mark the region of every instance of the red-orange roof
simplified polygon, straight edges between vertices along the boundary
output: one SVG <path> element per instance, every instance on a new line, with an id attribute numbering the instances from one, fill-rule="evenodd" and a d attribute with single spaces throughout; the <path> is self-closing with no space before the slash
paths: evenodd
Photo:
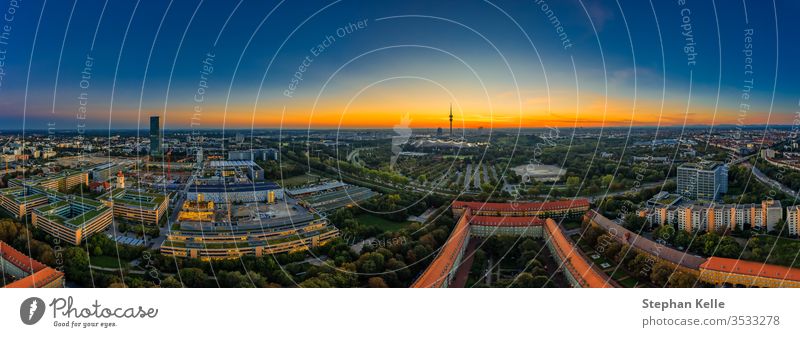
<path id="1" fill-rule="evenodd" d="M 470 224 L 483 226 L 506 227 L 519 227 L 540 226 L 544 225 L 545 221 L 537 217 L 513 217 L 491 216 L 472 216 L 470 220 Z"/>
<path id="2" fill-rule="evenodd" d="M 33 273 L 47 267 L 45 265 L 33 259 L 18 251 L 9 245 L 1 241 L 0 242 L 0 255 L 2 255 L 2 258 L 9 262 L 13 264 L 17 267 L 29 273 Z"/>
<path id="3" fill-rule="evenodd" d="M 574 199 L 572 200 L 564 200 L 544 202 L 505 203 L 476 202 L 458 201 L 453 201 L 452 208 L 458 209 L 466 207 L 478 211 L 542 211 L 557 210 L 590 206 L 588 199 Z"/>
<path id="4" fill-rule="evenodd" d="M 742 260 L 716 257 L 709 257 L 699 268 L 707 270 L 752 276 L 756 276 L 775 279 L 800 282 L 800 269 L 782 266 Z"/>
<path id="5" fill-rule="evenodd" d="M 63 278 L 63 273 L 47 266 L 36 260 L 27 256 L 0 240 L 0 257 L 5 260 L 24 271 L 31 274 L 26 277 L 6 285 L 5 288 L 36 288 L 45 286 L 58 279 Z"/>
<path id="6" fill-rule="evenodd" d="M 592 220 L 594 224 L 598 225 L 619 242 L 630 245 L 649 254 L 686 268 L 697 270 L 702 263 L 706 261 L 703 258 L 662 245 L 627 229 L 593 210 L 591 210 L 586 214 Z"/>
<path id="7" fill-rule="evenodd" d="M 452 269 L 458 267 L 455 261 L 469 239 L 469 222 L 470 212 L 468 211 L 461 216 L 451 234 L 433 261 L 418 279 L 412 284 L 411 288 L 428 288 L 441 287 L 447 280 L 447 278 Z"/>
<path id="8" fill-rule="evenodd" d="M 564 263 L 565 272 L 571 273 L 576 279 L 583 280 L 583 286 L 593 288 L 612 288 L 611 280 L 606 274 L 596 269 L 587 261 L 586 257 L 582 255 L 566 237 L 553 219 L 549 218 L 545 220 L 545 230 L 549 233 L 552 244 L 556 246 L 556 251 L 560 258 Z"/>
<path id="9" fill-rule="evenodd" d="M 44 287 L 56 280 L 63 277 L 63 273 L 60 272 L 52 268 L 47 267 L 29 276 L 11 283 L 5 286 L 5 288 L 39 288 Z"/>

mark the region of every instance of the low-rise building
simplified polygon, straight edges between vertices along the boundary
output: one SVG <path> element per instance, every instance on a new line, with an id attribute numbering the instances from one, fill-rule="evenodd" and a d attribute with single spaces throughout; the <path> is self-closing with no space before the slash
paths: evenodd
<path id="1" fill-rule="evenodd" d="M 15 249 L 4 242 L 0 240 L 0 274 L 2 274 L 3 288 L 55 288 L 64 286 L 64 275 L 63 273 L 25 255 Z"/>
<path id="2" fill-rule="evenodd" d="M 171 231 L 160 248 L 162 255 L 170 256 L 196 258 L 206 260 L 238 258 L 242 256 L 261 256 L 272 254 L 303 251 L 315 247 L 324 245 L 339 236 L 339 230 L 329 224 L 328 219 L 316 219 L 312 217 L 303 221 L 296 219 L 281 219 L 267 223 L 262 223 L 247 225 L 238 225 L 222 224 L 218 226 L 208 224 L 196 230 L 192 225 L 182 226 L 180 230 Z"/>
<path id="3" fill-rule="evenodd" d="M 800 269 L 743 260 L 715 257 L 710 257 L 704 263 L 700 265 L 700 279 L 705 282 L 717 285 L 737 285 L 749 287 L 789 287 L 796 288 L 800 287 Z"/>
<path id="4" fill-rule="evenodd" d="M 467 244 L 471 237 L 485 238 L 495 235 L 509 235 L 542 238 L 572 287 L 618 287 L 618 283 L 604 273 L 576 248 L 574 242 L 566 236 L 557 223 L 551 218 L 543 219 L 529 214 L 549 214 L 554 216 L 563 217 L 571 215 L 575 208 L 580 209 L 588 205 L 588 199 L 523 204 L 468 202 L 455 201 L 452 205 L 453 213 L 459 217 L 454 229 L 431 264 L 411 286 L 415 288 L 449 287 L 453 282 L 461 266 Z"/>
<path id="5" fill-rule="evenodd" d="M 75 196 L 65 196 L 63 200 L 45 206 L 37 207 L 32 214 L 32 224 L 49 234 L 71 244 L 77 245 L 92 235 L 104 231 L 112 222 L 112 209 L 97 201 Z"/>
<path id="6" fill-rule="evenodd" d="M 116 189 L 100 197 L 104 203 L 113 210 L 114 217 L 122 220 L 156 226 L 162 220 L 167 208 L 168 201 L 166 195 L 158 193 L 154 193 L 125 189 Z"/>
<path id="7" fill-rule="evenodd" d="M 216 203 L 256 202 L 266 202 L 270 197 L 270 192 L 275 198 L 283 199 L 283 191 L 280 186 L 272 182 L 256 182 L 258 183 L 240 184 L 206 184 L 190 186 L 187 192 L 187 199 L 197 200 L 200 195 L 206 200 L 212 201 Z"/>
<path id="8" fill-rule="evenodd" d="M 189 200 L 185 201 L 179 214 L 178 215 L 178 221 L 186 221 L 209 222 L 215 221 L 214 220 L 215 205 L 213 201 L 195 200 Z"/>
<path id="9" fill-rule="evenodd" d="M 20 219 L 25 216 L 30 215 L 34 208 L 48 203 L 48 198 L 46 194 L 30 191 L 23 187 L 10 187 L 0 191 L 0 206 L 14 217 Z"/>
<path id="10" fill-rule="evenodd" d="M 452 208 L 454 215 L 460 216 L 466 208 L 471 209 L 473 215 L 495 216 L 532 217 L 546 218 L 550 217 L 559 218 L 576 216 L 580 216 L 589 210 L 590 205 L 588 199 L 573 199 L 571 200 L 563 200 L 544 202 L 496 203 L 453 201 Z"/>

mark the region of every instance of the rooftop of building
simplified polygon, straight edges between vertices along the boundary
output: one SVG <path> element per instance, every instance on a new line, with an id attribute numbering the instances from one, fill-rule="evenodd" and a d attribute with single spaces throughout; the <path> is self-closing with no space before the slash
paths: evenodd
<path id="1" fill-rule="evenodd" d="M 67 200 L 63 200 L 36 208 L 35 212 L 38 216 L 43 217 L 58 224 L 76 229 L 81 227 L 85 224 L 92 221 L 111 209 L 96 201 L 84 198 L 76 197 Z"/>
<path id="2" fill-rule="evenodd" d="M 330 181 L 310 186 L 293 189 L 288 190 L 287 192 L 292 195 L 302 195 L 306 194 L 319 192 L 331 189 L 341 188 L 349 185 L 340 181 Z"/>
<path id="3" fill-rule="evenodd" d="M 208 162 L 208 167 L 213 168 L 217 168 L 240 167 L 254 167 L 252 166 L 259 167 L 254 161 L 250 160 L 215 160 Z"/>
<path id="4" fill-rule="evenodd" d="M 252 192 L 270 190 L 277 190 L 281 188 L 277 183 L 271 182 L 253 182 L 255 183 L 241 184 L 194 184 L 187 190 L 190 192 L 216 193 L 235 192 Z"/>
<path id="5" fill-rule="evenodd" d="M 29 275 L 12 283 L 4 285 L 7 288 L 25 288 L 42 287 L 59 278 L 63 277 L 63 273 L 51 268 L 36 260 L 25 255 L 2 241 L 0 241 L 0 258 L 15 266 Z"/>
<path id="6" fill-rule="evenodd" d="M 26 192 L 26 189 L 22 187 L 10 187 L 0 191 L 1 195 L 15 203 L 20 204 L 24 204 L 28 202 L 38 200 L 47 197 L 47 195 L 43 193 L 32 191 L 30 193 Z"/>
<path id="7" fill-rule="evenodd" d="M 563 263 L 569 262 L 574 270 L 576 277 L 580 277 L 585 283 L 585 287 L 596 288 L 611 288 L 615 286 L 616 282 L 603 272 L 597 269 L 592 262 L 577 249 L 575 245 L 562 231 L 556 222 L 548 217 L 545 221 L 544 229 L 550 234 L 551 243 L 557 247 L 564 254 L 561 258 L 565 261 Z"/>
<path id="8" fill-rule="evenodd" d="M 590 207 L 589 199 L 571 199 L 569 200 L 564 200 L 541 202 L 523 202 L 501 203 L 479 202 L 453 201 L 452 207 L 457 209 L 464 208 L 469 208 L 476 211 L 486 210 L 484 211 L 542 211 L 557 210 L 581 207 Z"/>
<path id="9" fill-rule="evenodd" d="M 693 269 L 697 269 L 706 259 L 662 245 L 639 235 L 627 229 L 611 220 L 592 210 L 588 214 L 593 221 L 612 235 L 618 240 L 624 242 L 650 254 L 678 265 Z"/>
<path id="10" fill-rule="evenodd" d="M 791 281 L 800 282 L 800 269 L 751 261 L 716 257 L 710 257 L 704 263 L 700 265 L 701 269 L 752 276 Z"/>
<path id="11" fill-rule="evenodd" d="M 471 217 L 469 221 L 471 225 L 498 227 L 520 227 L 543 226 L 546 220 L 536 217 L 513 217 L 491 216 L 476 216 Z"/>
<path id="12" fill-rule="evenodd" d="M 445 243 L 440 249 L 438 253 L 430 265 L 423 272 L 411 286 L 413 288 L 438 288 L 443 286 L 447 280 L 448 275 L 453 268 L 459 268 L 455 264 L 455 260 L 463 247 L 466 245 L 469 238 L 469 220 L 470 215 L 468 210 L 457 222 L 453 230 Z"/>
<path id="13" fill-rule="evenodd" d="M 123 189 L 115 189 L 101 196 L 101 198 L 106 199 L 111 198 L 115 204 L 119 204 L 131 207 L 144 208 L 154 210 L 158 208 L 165 201 L 167 196 L 162 193 L 142 191 L 127 189 Z"/>
<path id="14" fill-rule="evenodd" d="M 765 200 L 760 203 L 738 204 L 713 203 L 705 202 L 684 201 L 673 205 L 656 205 L 655 208 L 684 209 L 690 208 L 692 209 L 699 210 L 708 208 L 721 209 L 728 209 L 732 208 L 741 209 L 760 208 L 765 207 L 769 209 L 781 209 L 782 207 L 780 200 Z"/>
<path id="15" fill-rule="evenodd" d="M 678 168 L 689 168 L 708 171 L 714 170 L 724 165 L 724 164 L 720 162 L 710 161 L 703 161 L 701 162 L 694 162 L 681 164 Z"/>

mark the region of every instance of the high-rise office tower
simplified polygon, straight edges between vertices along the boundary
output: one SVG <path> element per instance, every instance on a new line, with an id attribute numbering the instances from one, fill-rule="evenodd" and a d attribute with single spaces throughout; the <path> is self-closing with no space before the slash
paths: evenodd
<path id="1" fill-rule="evenodd" d="M 149 135 L 150 143 L 150 156 L 157 157 L 161 157 L 161 132 L 160 127 L 159 116 L 150 116 L 150 131 Z"/>
<path id="2" fill-rule="evenodd" d="M 708 200 L 715 200 L 722 194 L 727 192 L 728 182 L 727 184 L 728 170 L 725 164 L 713 162 L 703 162 L 699 163 L 685 163 L 678 167 L 677 176 L 677 193 L 683 196 L 691 199 Z"/>

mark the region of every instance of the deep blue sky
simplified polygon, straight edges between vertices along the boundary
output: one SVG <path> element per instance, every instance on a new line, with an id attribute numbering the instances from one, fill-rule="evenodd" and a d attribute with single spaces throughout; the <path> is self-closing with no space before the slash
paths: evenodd
<path id="1" fill-rule="evenodd" d="M 774 97 L 770 123 L 791 124 L 800 99 L 800 75 L 797 17 L 800 1 L 691 1 L 682 7 L 677 0 L 574 1 L 305 1 L 182 1 L 24 0 L 7 26 L 11 28 L 6 49 L 0 98 L 0 123 L 6 128 L 41 129 L 54 122 L 57 129 L 75 129 L 82 90 L 88 96 L 86 122 L 88 128 L 135 128 L 152 114 L 162 115 L 168 128 L 191 127 L 193 102 L 206 53 L 216 54 L 198 127 L 279 127 L 282 118 L 286 127 L 327 126 L 341 114 L 344 127 L 373 112 L 376 126 L 395 119 L 392 106 L 410 110 L 423 127 L 438 124 L 423 114 L 442 111 L 453 101 L 464 120 L 482 124 L 487 118 L 497 125 L 514 124 L 536 127 L 548 122 L 620 125 L 632 119 L 634 125 L 735 123 L 744 81 L 744 28 L 754 28 L 752 106 L 743 119 L 747 123 L 765 123 Z M 313 61 L 291 99 L 282 95 L 297 68 L 315 45 L 348 23 L 367 19 L 367 27 L 339 39 Z M 683 7 L 689 8 L 698 63 L 688 67 L 681 24 Z M 543 3 L 551 8 L 571 40 L 572 48 L 564 49 L 551 22 L 541 9 Z M 89 89 L 83 90 L 79 86 L 87 55 L 94 59 Z M 690 73 L 692 78 L 692 100 L 686 115 Z M 341 111 L 354 96 L 354 100 L 346 117 Z M 346 63 L 321 93 L 325 81 Z M 359 95 L 359 91 L 376 82 L 380 84 Z M 321 104 L 313 106 L 318 93 Z M 7 13 L 7 1 L 0 8 Z"/>

